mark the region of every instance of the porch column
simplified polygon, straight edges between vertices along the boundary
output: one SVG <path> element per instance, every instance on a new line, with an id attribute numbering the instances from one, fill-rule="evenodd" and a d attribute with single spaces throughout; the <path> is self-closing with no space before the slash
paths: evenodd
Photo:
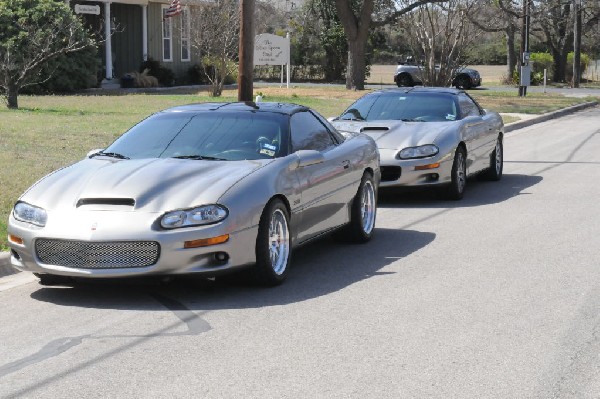
<path id="1" fill-rule="evenodd" d="M 110 2 L 104 3 L 105 17 L 105 57 L 106 61 L 105 66 L 106 74 L 105 78 L 109 80 L 113 78 L 112 57 L 111 34 L 111 21 Z"/>
<path id="2" fill-rule="evenodd" d="M 145 5 L 142 5 L 142 42 L 143 60 L 147 62 L 148 56 L 148 32 L 147 9 L 147 4 L 143 4 Z"/>

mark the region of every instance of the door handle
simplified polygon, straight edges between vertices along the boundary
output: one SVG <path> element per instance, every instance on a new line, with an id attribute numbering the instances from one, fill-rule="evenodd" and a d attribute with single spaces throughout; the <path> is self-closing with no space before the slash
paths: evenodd
<path id="1" fill-rule="evenodd" d="M 344 169 L 345 169 L 349 168 L 350 164 L 350 161 L 348 160 L 344 160 L 343 162 L 342 160 L 342 165 Z"/>

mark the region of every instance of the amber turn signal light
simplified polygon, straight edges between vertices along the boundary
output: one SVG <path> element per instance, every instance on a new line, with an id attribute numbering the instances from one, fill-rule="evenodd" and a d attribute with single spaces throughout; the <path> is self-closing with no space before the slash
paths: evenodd
<path id="1" fill-rule="evenodd" d="M 414 170 L 424 170 L 435 169 L 439 167 L 440 165 L 440 163 L 432 163 L 434 164 L 429 164 L 425 165 L 415 166 Z"/>
<path id="2" fill-rule="evenodd" d="M 201 239 L 190 241 L 184 241 L 184 248 L 188 249 L 189 248 L 194 248 L 203 247 L 220 244 L 229 241 L 229 234 L 219 236 L 205 239 Z"/>
<path id="3" fill-rule="evenodd" d="M 17 236 L 10 234 L 8 236 L 8 241 L 9 241 L 15 244 L 22 245 L 23 243 L 23 239 Z"/>

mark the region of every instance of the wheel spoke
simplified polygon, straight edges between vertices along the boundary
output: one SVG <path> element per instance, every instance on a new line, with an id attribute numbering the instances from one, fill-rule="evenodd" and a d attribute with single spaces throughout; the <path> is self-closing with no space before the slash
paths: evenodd
<path id="1" fill-rule="evenodd" d="M 268 241 L 271 266 L 276 274 L 282 274 L 285 270 L 287 266 L 287 262 L 290 249 L 289 238 L 289 232 L 285 216 L 280 209 L 276 209 L 271 216 L 269 227 L 269 234 Z"/>
<path id="2" fill-rule="evenodd" d="M 373 228 L 374 224 L 375 214 L 375 198 L 374 189 L 371 181 L 366 181 L 363 187 L 363 190 L 361 198 L 361 218 L 363 231 L 366 233 L 370 233 Z"/>

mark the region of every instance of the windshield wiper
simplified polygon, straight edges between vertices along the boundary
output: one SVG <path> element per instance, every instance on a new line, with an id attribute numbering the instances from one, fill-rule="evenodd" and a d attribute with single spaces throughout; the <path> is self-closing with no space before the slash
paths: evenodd
<path id="1" fill-rule="evenodd" d="M 120 159 L 130 159 L 130 158 L 121 154 L 113 152 L 105 152 L 99 151 L 101 152 L 98 152 L 89 156 L 89 158 L 91 158 L 97 156 L 105 156 Z"/>
<path id="2" fill-rule="evenodd" d="M 226 160 L 228 159 L 209 156 L 197 155 L 183 155 L 179 156 L 175 156 L 171 158 L 180 159 L 184 159 L 203 160 Z"/>
<path id="3" fill-rule="evenodd" d="M 425 122 L 425 120 L 419 119 L 401 119 L 401 121 L 408 122 Z"/>

